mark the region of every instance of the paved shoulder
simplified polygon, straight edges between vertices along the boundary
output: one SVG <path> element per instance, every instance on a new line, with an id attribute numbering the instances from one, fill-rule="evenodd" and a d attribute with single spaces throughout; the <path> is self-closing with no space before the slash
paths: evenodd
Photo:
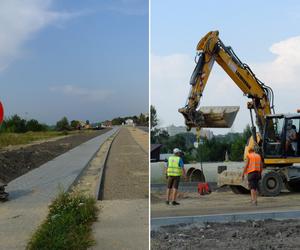
<path id="1" fill-rule="evenodd" d="M 57 195 L 59 189 L 67 190 L 77 178 L 105 140 L 118 130 L 115 128 L 106 133 L 86 142 L 36 169 L 14 180 L 8 185 L 7 190 L 10 195 L 10 200 L 0 204 L 0 233 L 1 245 L 0 249 L 25 249 L 26 244 L 31 234 L 44 219 L 47 213 L 47 208 L 52 199 Z"/>

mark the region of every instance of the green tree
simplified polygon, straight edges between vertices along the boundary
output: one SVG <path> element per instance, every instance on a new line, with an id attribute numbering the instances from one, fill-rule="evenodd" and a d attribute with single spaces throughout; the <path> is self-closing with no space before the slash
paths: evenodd
<path id="1" fill-rule="evenodd" d="M 150 107 L 150 127 L 151 129 L 156 127 L 158 123 L 157 112 L 154 106 L 152 104 Z"/>
<path id="2" fill-rule="evenodd" d="M 40 131 L 45 131 L 47 130 L 47 126 L 43 124 L 40 124 L 37 120 L 33 119 L 32 119 L 26 122 L 26 131 L 35 131 L 33 132 Z"/>
<path id="3" fill-rule="evenodd" d="M 145 125 L 147 122 L 147 120 L 144 114 L 142 113 L 141 113 L 138 120 L 140 121 L 138 123 L 141 125 Z"/>
<path id="4" fill-rule="evenodd" d="M 119 118 L 114 118 L 112 121 L 112 125 L 120 125 L 125 122 L 125 118 L 117 117 Z"/>
<path id="5" fill-rule="evenodd" d="M 80 126 L 80 122 L 77 120 L 72 120 L 70 124 L 70 126 L 74 129 L 78 129 Z"/>
<path id="6" fill-rule="evenodd" d="M 61 131 L 68 130 L 72 129 L 71 128 L 69 124 L 69 122 L 67 118 L 68 117 L 64 117 L 56 123 L 56 130 Z"/>
<path id="7" fill-rule="evenodd" d="M 21 118 L 21 117 L 17 115 L 13 115 L 13 116 L 9 118 L 5 121 L 5 125 L 8 132 L 22 133 L 26 132 L 26 120 Z"/>

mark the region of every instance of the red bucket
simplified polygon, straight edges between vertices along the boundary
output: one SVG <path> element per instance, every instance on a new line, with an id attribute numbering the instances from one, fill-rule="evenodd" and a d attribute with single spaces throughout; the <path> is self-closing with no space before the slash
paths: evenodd
<path id="1" fill-rule="evenodd" d="M 208 183 L 206 182 L 199 182 L 198 185 L 198 193 L 201 195 L 203 195 L 211 193 L 211 191 Z"/>

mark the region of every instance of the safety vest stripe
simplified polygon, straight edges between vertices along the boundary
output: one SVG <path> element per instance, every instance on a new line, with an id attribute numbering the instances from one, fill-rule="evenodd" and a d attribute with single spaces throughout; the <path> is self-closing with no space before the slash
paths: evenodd
<path id="1" fill-rule="evenodd" d="M 261 170 L 261 157 L 259 155 L 255 154 L 250 154 L 248 155 L 249 161 L 249 163 L 247 169 L 247 173 L 250 173 L 256 171 L 260 172 Z"/>

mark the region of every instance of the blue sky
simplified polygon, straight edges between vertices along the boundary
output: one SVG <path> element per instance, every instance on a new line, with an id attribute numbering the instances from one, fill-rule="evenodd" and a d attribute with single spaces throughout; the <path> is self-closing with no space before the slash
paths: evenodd
<path id="1" fill-rule="evenodd" d="M 43 122 L 52 124 L 65 115 L 71 120 L 76 119 L 98 121 L 119 116 L 133 115 L 148 111 L 148 2 L 144 0 L 118 0 L 98 1 L 94 0 L 80 1 L 54 0 L 29 0 L 23 1 L 9 0 L 0 2 L 0 56 L 0 100 L 4 103 L 7 115 L 18 114 L 27 118 L 35 118 Z"/>
<path id="2" fill-rule="evenodd" d="M 300 1 L 229 1 L 205 1 L 191 0 L 187 1 L 171 0 L 160 1 L 152 0 L 151 7 L 151 103 L 156 106 L 162 127 L 170 124 L 183 125 L 183 119 L 177 111 L 178 108 L 184 106 L 189 89 L 189 79 L 194 67 L 195 48 L 199 40 L 208 32 L 212 30 L 219 30 L 221 39 L 225 44 L 231 46 L 242 61 L 249 64 L 259 78 L 275 90 L 275 107 L 277 112 L 294 112 L 298 108 L 299 78 L 297 73 L 300 69 Z M 247 98 L 243 97 L 241 92 L 221 69 L 218 65 L 215 65 L 202 99 L 201 105 L 240 105 L 240 111 L 232 129 L 234 131 L 242 131 L 249 121 L 249 112 L 246 108 Z M 217 129 L 216 133 L 226 133 L 229 129 Z M 165 101 L 172 95 L 172 102 Z"/>

